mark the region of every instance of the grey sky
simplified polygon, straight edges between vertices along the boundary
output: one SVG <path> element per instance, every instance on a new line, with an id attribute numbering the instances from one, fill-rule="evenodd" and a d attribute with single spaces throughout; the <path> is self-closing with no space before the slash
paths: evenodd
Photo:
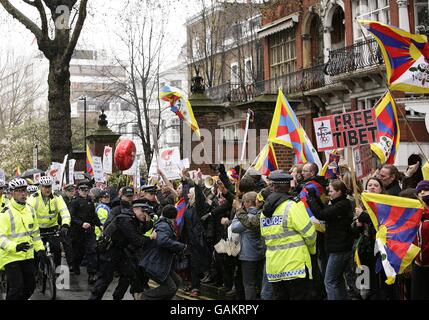
<path id="1" fill-rule="evenodd" d="M 117 26 L 114 21 L 114 17 L 123 4 L 125 0 L 90 0 L 91 7 L 78 45 L 90 48 L 104 49 L 109 52 L 112 49 L 116 49 L 115 33 Z M 184 25 L 186 18 L 193 15 L 198 11 L 200 0 L 196 0 L 186 1 L 182 0 L 180 1 L 175 1 L 168 14 L 167 35 L 164 56 L 166 56 L 168 61 L 174 62 L 180 52 L 180 50 L 186 40 L 186 33 Z M 34 40 L 34 36 L 18 22 L 10 17 L 0 5 L 0 37 L 2 45 L 0 51 L 3 52 L 12 50 L 19 55 L 24 55 L 37 49 L 37 45 Z M 24 13 L 31 17 L 37 17 L 37 12 L 21 0 L 11 0 L 11 3 L 22 9 Z M 169 62 L 163 68 L 168 67 Z"/>

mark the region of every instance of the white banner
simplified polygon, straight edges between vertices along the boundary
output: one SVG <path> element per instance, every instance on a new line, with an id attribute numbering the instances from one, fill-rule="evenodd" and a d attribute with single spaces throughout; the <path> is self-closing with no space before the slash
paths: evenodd
<path id="1" fill-rule="evenodd" d="M 53 184 L 53 190 L 55 191 L 60 189 L 60 183 L 59 179 L 61 179 L 61 169 L 62 165 L 63 164 L 54 162 L 54 163 L 51 164 L 50 169 L 48 169 L 47 174 L 49 176 L 53 179 L 54 183 Z"/>
<path id="2" fill-rule="evenodd" d="M 0 169 L 0 180 L 1 180 L 5 181 L 6 179 L 5 173 L 3 169 Z"/>
<path id="3" fill-rule="evenodd" d="M 92 156 L 94 168 L 93 166 L 94 175 L 94 179 L 96 183 L 99 182 L 104 182 L 103 165 L 101 157 L 100 157 Z"/>
<path id="4" fill-rule="evenodd" d="M 183 163 L 180 159 L 180 151 L 178 147 L 173 147 L 175 148 L 170 148 L 160 149 L 159 152 L 158 162 L 159 166 L 165 173 L 165 174 L 169 180 L 175 180 L 180 179 L 180 168 L 187 165 L 187 163 L 183 164 Z M 151 166 L 149 170 L 149 177 L 157 176 L 157 165 L 156 161 L 157 159 L 155 155 L 152 161 Z"/>
<path id="5" fill-rule="evenodd" d="M 76 162 L 76 160 L 74 159 L 70 159 L 69 162 L 69 184 L 74 184 L 74 170 Z"/>
<path id="6" fill-rule="evenodd" d="M 76 171 L 78 172 L 74 172 L 74 180 L 84 180 L 85 178 L 84 172 Z"/>
<path id="7" fill-rule="evenodd" d="M 61 166 L 61 170 L 60 175 L 58 178 L 60 183 L 59 186 L 60 190 L 62 189 L 63 183 L 65 179 L 65 171 L 68 159 L 68 155 L 69 154 L 65 155 L 63 162 Z"/>
<path id="8" fill-rule="evenodd" d="M 106 145 L 104 150 L 103 157 L 103 169 L 104 173 L 108 174 L 112 174 L 113 162 L 113 150 L 111 147 L 107 146 Z"/>

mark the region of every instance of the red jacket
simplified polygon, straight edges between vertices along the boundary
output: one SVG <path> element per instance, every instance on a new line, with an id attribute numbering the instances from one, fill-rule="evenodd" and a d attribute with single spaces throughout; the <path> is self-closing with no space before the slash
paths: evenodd
<path id="1" fill-rule="evenodd" d="M 418 232 L 417 237 L 414 243 L 415 244 L 420 247 L 421 251 L 416 257 L 415 262 L 418 266 L 429 267 L 429 210 L 425 208 L 422 218 L 421 224 L 420 224 Z"/>

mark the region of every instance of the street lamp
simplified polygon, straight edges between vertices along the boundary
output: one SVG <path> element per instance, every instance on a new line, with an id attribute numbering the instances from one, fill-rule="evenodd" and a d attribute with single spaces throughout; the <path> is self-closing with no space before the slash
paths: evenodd
<path id="1" fill-rule="evenodd" d="M 85 152 L 86 148 L 86 119 L 87 103 L 87 97 L 85 96 L 82 97 L 78 99 L 81 100 L 84 102 L 84 149 L 83 149 Z"/>

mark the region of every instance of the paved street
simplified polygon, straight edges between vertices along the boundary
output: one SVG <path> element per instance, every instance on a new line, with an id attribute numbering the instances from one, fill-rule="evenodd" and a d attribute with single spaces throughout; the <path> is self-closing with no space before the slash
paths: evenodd
<path id="1" fill-rule="evenodd" d="M 74 274 L 70 274 L 70 290 L 57 290 L 57 300 L 87 300 L 89 296 L 91 286 L 88 285 L 87 280 L 88 278 L 85 267 L 81 267 L 81 274 L 78 276 Z M 113 300 L 112 295 L 117 284 L 119 278 L 115 278 L 104 296 L 103 300 Z M 30 300 L 48 300 L 50 299 L 36 290 Z M 133 300 L 133 298 L 127 290 L 124 300 Z"/>

